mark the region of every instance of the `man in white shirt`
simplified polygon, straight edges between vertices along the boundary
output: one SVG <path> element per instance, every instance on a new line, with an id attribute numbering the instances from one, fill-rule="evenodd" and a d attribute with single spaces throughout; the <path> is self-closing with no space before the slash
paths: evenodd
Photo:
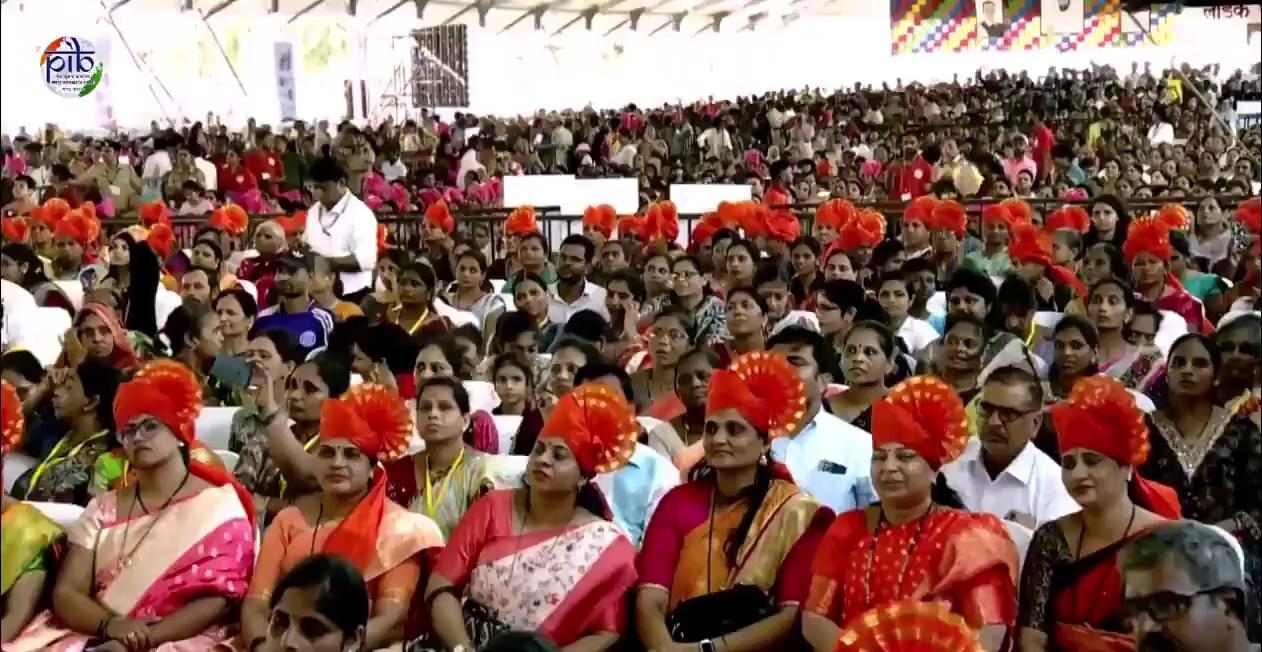
<path id="1" fill-rule="evenodd" d="M 307 245 L 315 253 L 325 258 L 332 269 L 338 272 L 343 286 L 343 299 L 356 304 L 371 290 L 372 275 L 377 259 L 377 221 L 374 213 L 347 189 L 347 172 L 332 158 L 322 157 L 311 165 L 309 174 L 316 186 L 317 203 L 308 211 L 304 236 Z"/>
<path id="2" fill-rule="evenodd" d="M 797 326 L 791 326 L 772 337 L 769 343 L 769 350 L 784 356 L 794 367 L 805 384 L 807 399 L 807 416 L 804 426 L 794 435 L 776 438 L 771 445 L 771 454 L 774 460 L 787 466 L 795 483 L 838 514 L 872 504 L 877 498 L 870 478 L 872 439 L 870 434 L 845 422 L 822 409 L 822 392 L 835 373 L 837 365 L 835 350 L 820 334 Z"/>
<path id="3" fill-rule="evenodd" d="M 563 241 L 560 247 L 557 270 L 558 281 L 549 289 L 551 297 L 548 311 L 549 321 L 564 326 L 575 313 L 585 310 L 591 310 L 602 316 L 608 322 L 609 316 L 606 304 L 606 290 L 593 284 L 587 278 L 587 274 L 595 255 L 595 245 L 583 235 L 572 234 Z"/>
<path id="4" fill-rule="evenodd" d="M 1060 465 L 1030 442 L 1042 424 L 1043 389 L 1040 381 L 1027 370 L 1016 366 L 1001 368 L 991 373 L 984 384 L 978 409 L 979 437 L 970 441 L 962 456 L 942 468 L 948 483 L 959 495 L 966 508 L 1017 522 L 1031 529 L 1079 510 L 1079 506 L 1065 488 Z"/>
<path id="5" fill-rule="evenodd" d="M 216 166 L 209 160 L 205 157 L 206 153 L 199 144 L 193 144 L 189 146 L 190 152 L 194 157 L 194 165 L 202 174 L 205 181 L 204 188 L 208 191 L 213 192 L 217 191 L 218 173 Z"/>
<path id="6" fill-rule="evenodd" d="M 407 166 L 399 159 L 399 150 L 393 150 L 388 155 L 388 159 L 381 164 L 382 176 L 386 182 L 391 183 L 397 180 L 405 180 L 407 175 Z"/>

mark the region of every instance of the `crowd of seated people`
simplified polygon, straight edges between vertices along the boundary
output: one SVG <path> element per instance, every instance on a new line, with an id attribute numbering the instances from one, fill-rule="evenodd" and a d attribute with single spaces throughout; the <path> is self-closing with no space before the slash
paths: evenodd
<path id="1" fill-rule="evenodd" d="M 801 151 L 801 126 L 853 101 L 861 105 L 856 142 L 889 138 L 895 124 L 941 124 L 888 160 L 815 161 L 842 181 L 852 167 L 892 166 L 863 180 L 902 206 L 891 215 L 857 206 L 840 190 L 802 209 L 801 177 L 833 178 L 783 157 L 766 159 L 758 201 L 724 203 L 689 224 L 654 194 L 640 216 L 592 206 L 577 232 L 555 243 L 532 207 L 514 207 L 500 223 L 468 220 L 452 196 L 426 202 L 415 242 L 378 225 L 368 173 L 339 153 L 311 161 L 306 214 L 252 219 L 241 201 L 213 208 L 191 239 L 177 247 L 170 203 L 137 197 L 137 219 L 113 219 L 93 201 L 55 196 L 3 221 L 3 650 L 352 650 L 637 649 L 663 651 L 871 650 L 862 641 L 923 621 L 954 635 L 942 650 L 1248 649 L 1260 639 L 1259 577 L 1262 572 L 1262 318 L 1258 310 L 1262 225 L 1254 165 L 1239 179 L 1203 166 L 1188 189 L 1171 183 L 1133 212 L 1108 165 L 1072 184 L 1089 159 L 1132 152 L 1150 190 L 1166 159 L 1125 120 L 1106 111 L 1114 101 L 1174 114 L 1180 146 L 1207 153 L 1232 137 L 1202 115 L 1192 95 L 1171 97 L 1138 69 L 1127 79 L 1074 84 L 1002 76 L 944 88 L 773 97 L 777 127 L 755 120 L 753 143 Z M 1037 192 L 1002 193 L 1007 174 L 981 160 L 988 124 L 970 125 L 974 150 L 948 171 L 953 91 L 966 107 L 986 89 L 1045 90 L 1037 109 L 1051 121 L 1028 132 L 1037 145 L 1014 164 Z M 628 111 L 610 138 L 646 158 L 664 113 Z M 228 167 L 267 185 L 289 183 L 290 164 L 251 150 Z M 709 110 L 720 122 L 749 116 L 749 103 L 689 109 L 680 125 Z M 1072 139 L 1085 136 L 1066 169 L 1039 141 Z M 722 131 L 695 135 L 705 153 L 743 140 Z M 1099 121 L 1083 124 L 1056 116 L 1099 104 Z M 1257 131 L 1240 131 L 1236 155 L 1249 164 Z M 1224 99 L 1252 84 L 1235 77 L 1212 89 Z"/>

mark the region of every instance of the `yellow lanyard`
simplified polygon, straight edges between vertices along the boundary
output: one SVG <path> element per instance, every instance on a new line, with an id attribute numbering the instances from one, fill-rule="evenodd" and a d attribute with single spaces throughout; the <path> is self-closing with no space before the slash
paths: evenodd
<path id="1" fill-rule="evenodd" d="M 29 500 L 31 493 L 35 488 L 43 474 L 51 467 L 61 463 L 68 459 L 72 458 L 82 451 L 84 447 L 106 436 L 108 432 L 103 430 L 92 435 L 63 455 L 59 455 L 67 441 L 66 437 L 60 440 L 44 461 L 37 466 L 32 474 L 30 482 L 26 490 L 24 498 Z"/>
<path id="2" fill-rule="evenodd" d="M 303 451 L 309 453 L 318 441 L 319 439 L 319 435 L 313 437 L 303 445 Z M 287 488 L 287 482 L 282 474 L 280 481 L 280 497 L 282 498 L 285 496 Z"/>
<path id="3" fill-rule="evenodd" d="M 424 324 L 428 317 L 429 313 L 429 308 L 427 307 L 422 315 L 414 323 L 411 328 L 406 329 L 409 335 L 412 335 Z M 403 326 L 399 323 L 403 308 L 401 304 L 395 306 L 392 310 L 395 314 L 394 320 L 396 325 Z"/>
<path id="4" fill-rule="evenodd" d="M 462 448 L 456 459 L 439 485 L 439 490 L 436 500 L 433 494 L 433 490 L 429 468 L 429 459 L 427 454 L 425 466 L 425 512 L 432 520 L 437 518 L 437 511 L 445 498 L 451 479 L 457 472 L 465 457 L 465 448 Z"/>

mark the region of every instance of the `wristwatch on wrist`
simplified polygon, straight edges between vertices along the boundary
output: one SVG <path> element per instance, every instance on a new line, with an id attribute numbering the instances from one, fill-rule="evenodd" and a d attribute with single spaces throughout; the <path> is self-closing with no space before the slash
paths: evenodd
<path id="1" fill-rule="evenodd" d="M 699 642 L 699 648 L 700 652 L 717 652 L 717 648 L 711 639 L 704 639 Z"/>

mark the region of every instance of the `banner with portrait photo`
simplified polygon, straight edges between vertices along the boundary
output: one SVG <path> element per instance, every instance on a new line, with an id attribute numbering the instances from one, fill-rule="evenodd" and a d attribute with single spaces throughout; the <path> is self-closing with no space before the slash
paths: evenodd
<path id="1" fill-rule="evenodd" d="M 1047 35 L 1059 35 L 1076 34 L 1083 31 L 1085 18 L 1084 0 L 1041 0 L 1041 13 L 1043 33 Z"/>

